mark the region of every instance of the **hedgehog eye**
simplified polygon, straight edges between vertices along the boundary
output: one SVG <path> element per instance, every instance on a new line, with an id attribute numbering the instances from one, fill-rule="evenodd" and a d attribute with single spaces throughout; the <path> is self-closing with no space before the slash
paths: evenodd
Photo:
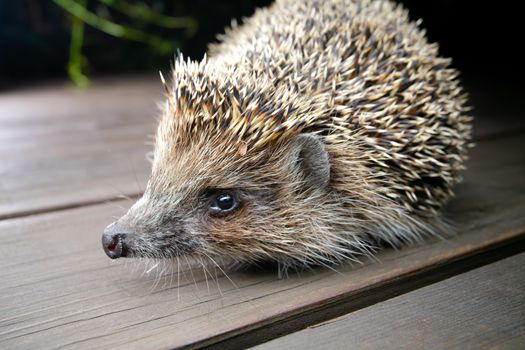
<path id="1" fill-rule="evenodd" d="M 208 209 L 211 214 L 220 215 L 224 215 L 232 212 L 238 209 L 239 205 L 238 200 L 232 191 L 219 190 L 212 193 L 209 197 L 210 198 L 209 203 L 209 207 Z"/>

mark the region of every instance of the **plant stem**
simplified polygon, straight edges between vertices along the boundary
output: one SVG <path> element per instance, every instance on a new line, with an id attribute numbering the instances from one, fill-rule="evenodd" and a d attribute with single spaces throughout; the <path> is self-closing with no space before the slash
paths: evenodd
<path id="1" fill-rule="evenodd" d="M 79 18 L 75 16 L 72 16 L 71 33 L 71 38 L 69 50 L 69 59 L 67 67 L 68 75 L 75 85 L 82 88 L 86 87 L 89 83 L 87 76 L 83 74 L 82 69 L 82 48 L 84 36 L 84 22 Z M 85 5 L 86 0 L 80 0 L 82 5 Z"/>
<path id="2" fill-rule="evenodd" d="M 174 50 L 175 46 L 173 42 L 137 29 L 115 23 L 100 17 L 86 9 L 86 7 L 73 0 L 52 0 L 58 5 L 75 17 L 92 26 L 104 32 L 113 36 L 123 38 L 134 41 L 145 43 L 149 45 L 153 48 L 162 53 L 167 53 Z"/>
<path id="3" fill-rule="evenodd" d="M 157 25 L 163 27 L 172 29 L 179 28 L 185 28 L 188 35 L 194 34 L 198 26 L 196 20 L 191 17 L 185 16 L 178 17 L 168 16 L 156 12 L 143 3 L 134 4 L 121 0 L 99 0 L 100 2 L 117 10 L 132 18 Z"/>

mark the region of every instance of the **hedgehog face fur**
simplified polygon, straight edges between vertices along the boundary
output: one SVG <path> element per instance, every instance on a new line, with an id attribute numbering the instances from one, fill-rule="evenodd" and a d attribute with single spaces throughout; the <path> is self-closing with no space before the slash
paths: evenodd
<path id="1" fill-rule="evenodd" d="M 321 143 L 313 138 L 301 137 L 266 148 L 244 153 L 242 143 L 237 146 L 229 140 L 224 140 L 223 135 L 207 136 L 200 135 L 189 143 L 178 143 L 156 154 L 151 180 L 144 195 L 119 223 L 124 226 L 134 228 L 136 236 L 128 238 L 129 256 L 171 257 L 186 253 L 216 256 L 228 256 L 242 261 L 267 260 L 281 254 L 285 260 L 295 244 L 315 235 L 315 225 L 319 225 L 325 210 L 339 203 L 327 190 L 328 171 L 323 174 L 325 179 L 311 177 L 300 157 L 318 156 L 318 154 L 305 155 L 304 150 L 316 152 L 315 147 Z M 319 174 L 328 169 L 328 159 L 324 158 L 324 168 L 317 169 Z M 226 203 L 217 203 L 224 196 L 230 197 Z M 327 156 L 324 151 L 319 156 Z M 167 161 L 171 166 L 165 167 Z M 327 216 L 333 220 L 333 215 Z"/>
<path id="2" fill-rule="evenodd" d="M 241 27 L 234 26 L 200 63 L 184 61 L 181 55 L 174 62 L 172 82 L 167 88 L 167 99 L 157 131 L 152 174 L 143 197 L 119 220 L 107 228 L 103 237 L 104 250 L 112 258 L 123 256 L 165 258 L 183 255 L 230 257 L 240 262 L 275 261 L 285 267 L 335 264 L 371 254 L 380 241 L 396 246 L 416 241 L 424 235 L 436 233 L 441 224 L 439 209 L 452 194 L 452 187 L 459 179 L 470 138 L 470 117 L 466 116 L 466 98 L 447 59 L 439 58 L 437 45 L 428 43 L 418 25 L 409 21 L 406 11 L 388 1 L 358 0 L 298 1 L 282 0 L 268 8 L 260 10 Z"/>

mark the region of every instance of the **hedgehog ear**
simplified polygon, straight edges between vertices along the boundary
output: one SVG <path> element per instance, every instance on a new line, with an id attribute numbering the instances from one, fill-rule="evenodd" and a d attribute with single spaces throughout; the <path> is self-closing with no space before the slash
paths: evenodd
<path id="1" fill-rule="evenodd" d="M 312 188 L 324 188 L 328 185 L 330 178 L 330 167 L 329 156 L 322 141 L 317 136 L 310 134 L 298 134 L 293 141 L 296 146 L 294 148 L 294 156 L 298 165 L 304 174 L 306 185 Z"/>

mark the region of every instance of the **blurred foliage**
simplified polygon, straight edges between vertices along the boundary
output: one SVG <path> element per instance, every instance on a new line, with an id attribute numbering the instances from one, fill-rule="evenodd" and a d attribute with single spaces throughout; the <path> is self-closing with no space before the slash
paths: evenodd
<path id="1" fill-rule="evenodd" d="M 177 17 L 167 16 L 156 12 L 145 3 L 132 3 L 122 0 L 99 0 L 99 2 L 128 16 L 135 20 L 135 26 L 129 26 L 113 22 L 107 18 L 109 13 L 100 11 L 96 13 L 89 11 L 87 7 L 87 0 L 52 0 L 60 7 L 72 16 L 71 37 L 69 54 L 68 71 L 69 76 L 76 85 L 82 87 L 87 86 L 88 80 L 82 71 L 83 65 L 83 57 L 81 51 L 84 38 L 84 23 L 115 37 L 140 42 L 148 45 L 153 50 L 161 54 L 171 53 L 180 46 L 176 40 L 170 40 L 137 28 L 143 27 L 147 23 L 167 28 L 184 28 L 187 36 L 193 35 L 198 27 L 195 19 L 188 17 Z"/>
<path id="2" fill-rule="evenodd" d="M 164 70 L 168 68 L 174 54 L 179 50 L 193 59 L 200 59 L 204 53 L 208 44 L 235 18 L 239 20 L 252 14 L 255 8 L 268 5 L 272 0 L 83 0 L 0 0 L 0 87 L 27 80 L 49 79 L 67 74 L 78 86 L 85 86 L 88 82 L 87 76 Z"/>

